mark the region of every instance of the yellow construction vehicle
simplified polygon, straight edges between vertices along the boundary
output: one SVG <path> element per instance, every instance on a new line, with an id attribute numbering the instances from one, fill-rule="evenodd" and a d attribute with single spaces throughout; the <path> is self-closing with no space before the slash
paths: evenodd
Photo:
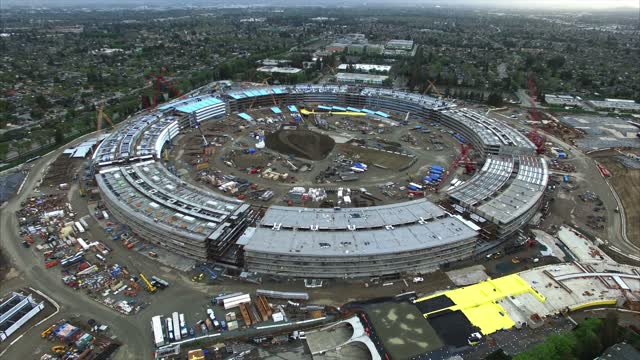
<path id="1" fill-rule="evenodd" d="M 155 293 L 157 290 L 157 288 L 148 281 L 146 277 L 142 274 L 140 274 L 140 277 L 143 281 L 146 286 L 148 292 L 151 293 Z"/>
<path id="2" fill-rule="evenodd" d="M 192 278 L 192 282 L 199 282 L 203 280 L 204 278 L 204 273 L 200 273 L 200 274 L 195 276 Z"/>
<path id="3" fill-rule="evenodd" d="M 41 333 L 41 338 L 46 338 L 52 333 L 56 326 L 57 325 L 51 325 L 50 327 L 45 330 Z"/>
<path id="4" fill-rule="evenodd" d="M 53 346 L 51 349 L 51 351 L 55 354 L 64 354 L 66 351 L 66 347 L 61 345 L 57 345 L 59 346 Z"/>

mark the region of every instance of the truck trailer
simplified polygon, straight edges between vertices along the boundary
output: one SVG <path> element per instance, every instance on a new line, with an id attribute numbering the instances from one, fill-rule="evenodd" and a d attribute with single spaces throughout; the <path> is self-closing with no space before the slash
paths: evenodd
<path id="1" fill-rule="evenodd" d="M 154 344 L 157 348 L 158 347 L 165 345 L 165 339 L 162 324 L 162 320 L 161 316 L 153 316 L 151 322 L 154 339 Z"/>

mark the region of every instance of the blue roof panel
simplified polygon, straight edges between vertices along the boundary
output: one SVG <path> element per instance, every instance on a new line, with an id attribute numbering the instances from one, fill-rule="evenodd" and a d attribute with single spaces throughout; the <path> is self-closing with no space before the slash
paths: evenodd
<path id="1" fill-rule="evenodd" d="M 244 113 L 239 113 L 238 116 L 245 120 L 250 121 L 254 120 L 253 119 L 251 116 L 243 112 Z"/>
<path id="2" fill-rule="evenodd" d="M 223 101 L 217 98 L 213 97 L 205 97 L 203 98 L 196 98 L 196 101 L 191 102 L 187 104 L 176 107 L 177 111 L 188 113 L 194 112 L 213 105 L 217 105 L 223 103 Z"/>

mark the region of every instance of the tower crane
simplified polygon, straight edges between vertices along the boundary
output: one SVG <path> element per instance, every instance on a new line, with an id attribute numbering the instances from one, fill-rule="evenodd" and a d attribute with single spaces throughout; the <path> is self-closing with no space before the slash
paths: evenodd
<path id="1" fill-rule="evenodd" d="M 113 128 L 114 124 L 112 120 L 104 111 L 104 105 L 101 103 L 96 105 L 97 116 L 96 127 L 97 125 L 96 132 L 96 136 L 99 142 L 100 133 L 102 129 L 103 120 L 106 120 L 109 125 Z"/>
<path id="2" fill-rule="evenodd" d="M 537 125 L 541 118 L 540 114 L 536 107 L 536 89 L 534 75 L 533 73 L 530 73 L 528 78 L 529 94 L 530 98 L 532 99 L 531 104 L 531 108 L 529 109 L 529 113 L 532 120 L 532 126 L 530 131 L 527 136 L 531 142 L 535 145 L 537 154 L 541 154 L 544 153 L 544 146 L 546 139 L 543 135 L 539 133 Z"/>
<path id="3" fill-rule="evenodd" d="M 151 76 L 155 78 L 155 89 L 153 103 L 154 108 L 159 105 L 159 97 L 161 93 L 161 86 L 164 85 L 168 88 L 174 93 L 176 97 L 180 97 L 184 95 L 178 90 L 174 88 L 172 84 L 167 81 L 164 77 L 164 73 L 166 69 L 165 67 L 162 67 L 160 73 L 161 74 L 151 74 Z"/>
<path id="4" fill-rule="evenodd" d="M 436 95 L 439 97 L 442 97 L 442 95 L 436 86 L 434 81 L 428 80 L 429 85 L 427 87 L 423 93 L 423 95 L 424 95 L 431 91 Z"/>
<path id="5" fill-rule="evenodd" d="M 455 159 L 444 173 L 439 184 L 436 187 L 435 191 L 439 192 L 440 189 L 444 184 L 448 178 L 462 162 L 465 164 L 465 172 L 469 174 L 473 173 L 475 171 L 475 167 L 469 158 L 469 154 L 472 148 L 472 144 L 462 144 L 460 153 Z"/>

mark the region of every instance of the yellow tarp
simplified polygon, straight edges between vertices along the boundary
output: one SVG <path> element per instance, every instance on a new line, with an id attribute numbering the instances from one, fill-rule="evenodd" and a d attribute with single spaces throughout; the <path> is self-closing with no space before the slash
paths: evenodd
<path id="1" fill-rule="evenodd" d="M 324 111 L 322 112 L 318 112 L 318 114 L 330 114 L 335 115 L 354 116 L 363 116 L 368 115 L 365 113 L 357 112 L 329 111 Z M 312 110 L 313 111 L 310 111 L 306 109 L 302 109 L 301 108 L 300 113 L 306 116 L 306 115 L 315 114 L 316 112 Z"/>
<path id="2" fill-rule="evenodd" d="M 480 328 L 482 333 L 487 335 L 504 328 L 507 329 L 512 327 L 516 324 L 509 317 L 505 310 L 499 305 L 496 302 L 508 296 L 514 296 L 529 292 L 537 298 L 541 303 L 547 299 L 536 291 L 523 279 L 517 273 L 496 279 L 491 279 L 473 285 L 418 299 L 416 302 L 424 301 L 437 296 L 444 295 L 450 299 L 455 305 L 448 307 L 451 311 L 460 310 L 474 326 Z M 425 318 L 427 316 L 443 309 L 424 314 Z"/>
<path id="3" fill-rule="evenodd" d="M 482 334 L 488 335 L 502 329 L 508 329 L 516 325 L 514 321 L 508 316 L 506 311 L 498 304 L 494 303 L 487 303 L 478 306 L 462 309 L 463 313 L 471 323 L 479 328 Z"/>

